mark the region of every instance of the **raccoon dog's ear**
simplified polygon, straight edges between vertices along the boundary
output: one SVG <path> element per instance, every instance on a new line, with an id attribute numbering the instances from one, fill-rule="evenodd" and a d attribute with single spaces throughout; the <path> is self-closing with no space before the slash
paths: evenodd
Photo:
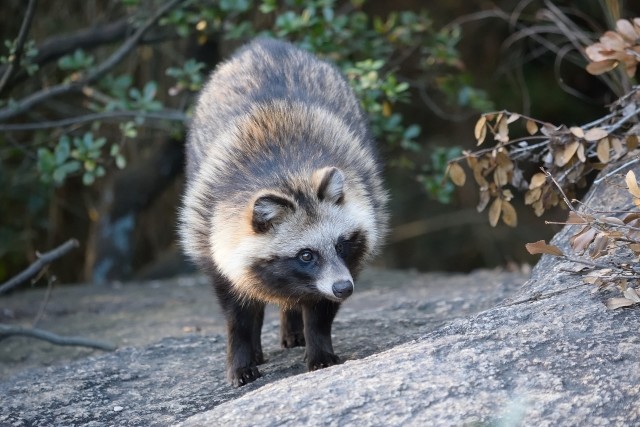
<path id="1" fill-rule="evenodd" d="M 343 201 L 344 195 L 344 175 L 342 171 L 335 167 L 325 167 L 314 172 L 313 179 L 316 185 L 317 195 L 318 199 L 322 201 L 328 201 L 332 203 L 339 204 Z"/>
<path id="2" fill-rule="evenodd" d="M 264 233 L 268 231 L 273 227 L 283 221 L 286 216 L 295 210 L 295 206 L 294 202 L 285 196 L 274 193 L 266 193 L 256 198 L 253 205 L 252 224 L 253 230 L 257 233 Z"/>

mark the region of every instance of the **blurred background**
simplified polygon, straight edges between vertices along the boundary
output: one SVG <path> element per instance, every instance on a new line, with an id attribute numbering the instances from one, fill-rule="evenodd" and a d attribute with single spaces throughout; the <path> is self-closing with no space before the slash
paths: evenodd
<path id="1" fill-rule="evenodd" d="M 75 237 L 81 246 L 50 266 L 60 282 L 89 282 L 97 284 L 136 279 L 154 279 L 193 271 L 176 246 L 176 214 L 183 186 L 184 139 L 192 102 L 208 73 L 235 49 L 258 34 L 289 40 L 337 64 L 348 77 L 369 116 L 386 164 L 387 185 L 392 195 L 392 232 L 378 264 L 388 268 L 451 271 L 467 271 L 482 267 L 518 268 L 533 261 L 523 249 L 526 242 L 550 238 L 556 230 L 543 222 L 564 215 L 555 210 L 538 219 L 516 194 L 519 227 L 489 226 L 486 212 L 477 213 L 478 189 L 470 180 L 458 189 L 444 178 L 447 161 L 475 147 L 474 124 L 482 112 L 506 109 L 553 123 L 582 124 L 602 116 L 617 94 L 610 84 L 586 72 L 583 50 L 619 19 L 640 16 L 640 2 L 595 0 L 574 1 L 396 0 L 309 0 L 4 0 L 0 5 L 0 245 L 0 283 L 24 269 L 40 253 Z"/>

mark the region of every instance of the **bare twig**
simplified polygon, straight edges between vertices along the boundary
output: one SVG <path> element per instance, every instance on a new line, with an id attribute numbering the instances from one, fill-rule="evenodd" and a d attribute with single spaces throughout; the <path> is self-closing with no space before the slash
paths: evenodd
<path id="1" fill-rule="evenodd" d="M 40 272 L 47 264 L 64 255 L 72 249 L 78 247 L 79 245 L 78 241 L 74 239 L 70 239 L 65 243 L 50 251 L 40 255 L 37 260 L 22 272 L 0 285 L 0 294 L 4 293 L 31 278 Z"/>
<path id="2" fill-rule="evenodd" d="M 38 323 L 41 319 L 44 314 L 47 305 L 50 299 L 53 287 L 53 285 L 57 280 L 56 276 L 52 275 L 49 279 L 47 283 L 47 288 L 45 296 L 41 304 L 38 312 L 35 318 L 32 323 L 32 327 L 36 327 Z"/>
<path id="3" fill-rule="evenodd" d="M 2 93 L 7 83 L 15 72 L 18 67 L 19 67 L 23 51 L 25 41 L 29 32 L 37 4 L 37 0 L 30 0 L 27 6 L 27 10 L 17 37 L 13 57 L 9 59 L 8 65 L 0 79 L 0 94 Z"/>
<path id="4" fill-rule="evenodd" d="M 49 121 L 29 123 L 0 125 L 0 132 L 15 131 L 26 131 L 65 127 L 78 124 L 100 120 L 116 120 L 127 117 L 139 117 L 147 119 L 176 121 L 185 122 L 188 120 L 188 116 L 183 112 L 178 110 L 164 110 L 162 111 L 149 112 L 135 111 L 113 111 L 88 114 L 55 121 Z"/>
<path id="5" fill-rule="evenodd" d="M 633 164 L 637 163 L 640 159 L 639 157 L 636 157 L 636 158 L 628 161 L 624 163 L 620 166 L 611 171 L 604 175 L 594 180 L 594 184 L 598 184 L 609 177 Z"/>
<path id="6" fill-rule="evenodd" d="M 566 195 L 562 188 L 559 184 L 555 179 L 552 174 L 542 167 L 541 169 L 543 172 L 547 177 L 548 178 L 552 180 L 552 181 L 555 185 L 563 198 L 566 204 L 570 210 L 575 212 L 576 211 L 573 205 Z"/>
<path id="7" fill-rule="evenodd" d="M 63 83 L 50 88 L 41 90 L 21 100 L 10 106 L 0 109 L 0 121 L 5 121 L 28 110 L 36 105 L 54 97 L 69 93 L 77 92 L 81 91 L 84 86 L 92 83 L 104 76 L 107 72 L 123 60 L 138 43 L 142 37 L 162 16 L 173 8 L 179 3 L 186 0 L 171 0 L 166 3 L 151 17 L 105 61 L 89 72 L 82 78 L 77 81 L 70 83 Z"/>
<path id="8" fill-rule="evenodd" d="M 68 346 L 80 346 L 93 348 L 108 351 L 113 351 L 118 347 L 113 344 L 108 342 L 93 340 L 82 337 L 75 336 L 69 337 L 61 336 L 41 329 L 33 328 L 27 328 L 19 326 L 3 324 L 0 324 L 0 340 L 7 338 L 10 336 L 25 336 L 40 339 L 57 345 Z"/>

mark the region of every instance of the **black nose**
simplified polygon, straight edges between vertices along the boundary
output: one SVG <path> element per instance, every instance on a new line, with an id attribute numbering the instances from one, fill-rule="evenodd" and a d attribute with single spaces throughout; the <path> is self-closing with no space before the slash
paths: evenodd
<path id="1" fill-rule="evenodd" d="M 352 281 L 341 281 L 333 284 L 332 289 L 335 296 L 342 299 L 349 297 L 353 292 L 354 289 Z"/>

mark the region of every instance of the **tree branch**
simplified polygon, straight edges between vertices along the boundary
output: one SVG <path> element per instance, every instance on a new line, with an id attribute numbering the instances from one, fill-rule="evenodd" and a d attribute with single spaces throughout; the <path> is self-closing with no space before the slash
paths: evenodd
<path id="1" fill-rule="evenodd" d="M 102 120 L 115 120 L 127 117 L 139 117 L 157 120 L 165 120 L 186 122 L 189 118 L 184 112 L 177 110 L 163 110 L 154 112 L 130 111 L 115 111 L 95 113 L 53 121 L 0 125 L 0 132 L 17 131 L 29 131 L 64 127 L 87 122 Z"/>
<path id="2" fill-rule="evenodd" d="M 13 105 L 0 109 L 0 121 L 4 121 L 22 113 L 51 98 L 70 93 L 81 91 L 82 87 L 92 83 L 104 76 L 110 70 L 123 60 L 138 43 L 146 32 L 166 13 L 179 3 L 186 0 L 171 0 L 166 3 L 152 16 L 128 39 L 106 60 L 94 69 L 87 73 L 85 77 L 75 82 L 59 84 L 48 89 L 41 90 L 25 98 Z"/>
<path id="3" fill-rule="evenodd" d="M 0 340 L 1 340 L 10 336 L 19 335 L 40 339 L 57 345 L 68 346 L 80 346 L 94 348 L 107 351 L 113 351 L 118 347 L 113 344 L 108 342 L 88 339 L 87 338 L 74 336 L 70 337 L 61 336 L 38 328 L 27 328 L 19 326 L 0 324 Z"/>
<path id="4" fill-rule="evenodd" d="M 1 285 L 0 286 L 0 294 L 4 293 L 36 275 L 44 267 L 49 263 L 58 258 L 64 255 L 72 249 L 79 246 L 78 240 L 71 239 L 58 247 L 46 253 L 39 255 L 38 259 L 22 272 Z"/>
<path id="5" fill-rule="evenodd" d="M 35 12 L 37 4 L 37 0 L 30 0 L 28 4 L 27 8 L 16 42 L 15 50 L 12 57 L 9 58 L 9 63 L 0 80 L 0 94 L 2 93 L 7 83 L 19 66 L 24 46 Z"/>

